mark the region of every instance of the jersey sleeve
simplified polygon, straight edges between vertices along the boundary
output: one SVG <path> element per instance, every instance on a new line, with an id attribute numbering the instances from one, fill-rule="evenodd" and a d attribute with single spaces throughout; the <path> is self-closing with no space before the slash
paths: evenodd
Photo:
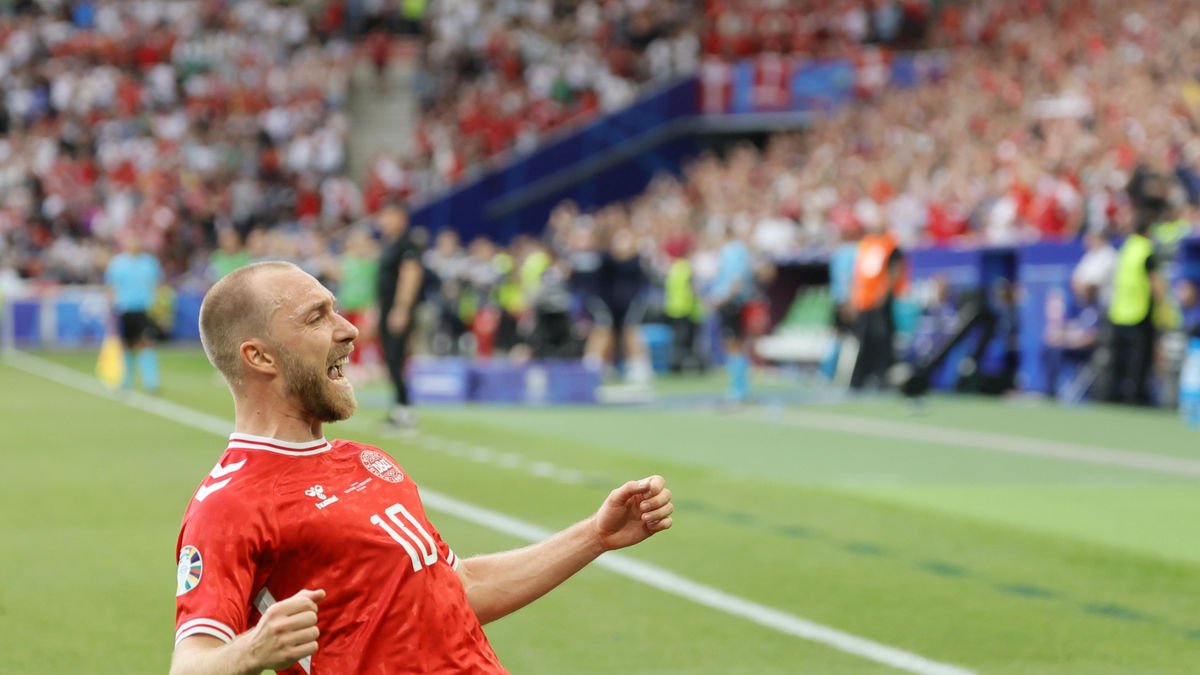
<path id="1" fill-rule="evenodd" d="M 175 644 L 195 635 L 213 636 L 227 643 L 249 628 L 252 594 L 259 571 L 268 536 L 259 518 L 233 506 L 230 500 L 211 499 L 205 504 L 193 503 L 183 523 L 177 544 L 177 560 L 176 625 Z"/>

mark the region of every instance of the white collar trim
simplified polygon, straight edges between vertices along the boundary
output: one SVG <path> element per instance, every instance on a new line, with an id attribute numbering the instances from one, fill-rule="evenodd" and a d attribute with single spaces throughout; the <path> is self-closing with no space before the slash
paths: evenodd
<path id="1" fill-rule="evenodd" d="M 229 437 L 228 449 L 237 449 L 258 450 L 293 456 L 305 456 L 319 454 L 328 450 L 332 447 L 324 437 L 313 441 L 301 442 L 290 442 L 262 436 L 240 433 L 232 433 Z"/>

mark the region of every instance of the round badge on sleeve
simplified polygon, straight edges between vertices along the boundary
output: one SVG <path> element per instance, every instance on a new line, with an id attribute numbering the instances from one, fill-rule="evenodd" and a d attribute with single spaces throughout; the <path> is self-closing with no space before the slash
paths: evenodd
<path id="1" fill-rule="evenodd" d="M 373 450 L 363 450 L 360 455 L 360 459 L 364 467 L 375 476 L 392 483 L 399 483 L 404 479 L 404 475 L 398 467 L 385 455 L 381 452 Z"/>
<path id="2" fill-rule="evenodd" d="M 203 563 L 201 554 L 195 546 L 187 545 L 181 549 L 177 570 L 177 597 L 182 595 L 195 588 L 201 581 L 203 570 Z"/>

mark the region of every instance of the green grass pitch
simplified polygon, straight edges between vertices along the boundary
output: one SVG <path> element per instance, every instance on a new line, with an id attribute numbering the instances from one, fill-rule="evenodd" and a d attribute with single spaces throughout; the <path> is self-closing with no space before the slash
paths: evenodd
<path id="1" fill-rule="evenodd" d="M 1007 447 L 1072 448 L 1087 454 L 1105 450 L 1172 458 L 1182 467 L 1200 466 L 1200 440 L 1170 413 L 936 397 L 921 412 L 890 398 L 823 404 L 767 404 L 731 414 L 700 405 L 546 409 L 451 407 L 424 409 L 420 437 L 396 438 L 379 435 L 382 391 L 364 387 L 358 416 L 326 433 L 382 445 L 426 488 L 548 528 L 562 527 L 594 510 L 611 486 L 652 472 L 666 475 L 677 499 L 676 527 L 628 555 L 731 594 L 869 639 L 985 674 L 1200 673 L 1200 480 L 1195 473 L 996 451 L 982 435 Z M 0 674 L 165 673 L 173 635 L 174 542 L 185 501 L 224 448 L 222 438 L 0 363 Z M 513 673 L 889 673 L 888 667 L 709 609 L 602 569 L 590 568 L 538 603 L 486 628 L 501 658 Z M 197 350 L 164 353 L 164 399 L 206 414 L 230 418 L 229 397 Z M 443 535 L 463 556 L 519 545 L 519 540 L 433 511 Z M 94 353 L 40 355 L 82 373 L 92 372 Z M 720 386 L 718 379 L 660 382 L 660 390 L 673 395 Z"/>

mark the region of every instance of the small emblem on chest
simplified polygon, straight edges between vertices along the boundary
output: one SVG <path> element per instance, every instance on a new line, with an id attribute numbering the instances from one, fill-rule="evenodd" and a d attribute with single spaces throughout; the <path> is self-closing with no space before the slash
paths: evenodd
<path id="1" fill-rule="evenodd" d="M 404 475 L 398 467 L 383 453 L 373 450 L 363 450 L 360 455 L 360 459 L 364 467 L 372 474 L 388 482 L 397 483 L 403 481 Z"/>

